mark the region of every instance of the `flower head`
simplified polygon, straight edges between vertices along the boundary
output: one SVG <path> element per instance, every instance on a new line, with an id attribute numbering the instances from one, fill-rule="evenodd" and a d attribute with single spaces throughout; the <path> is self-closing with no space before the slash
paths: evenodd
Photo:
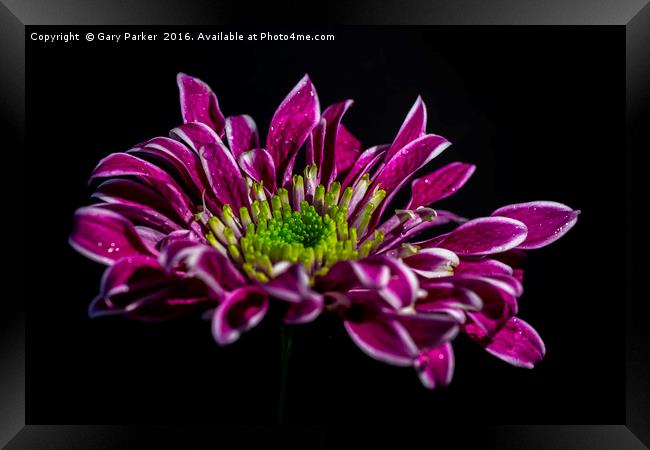
<path id="1" fill-rule="evenodd" d="M 352 340 L 369 356 L 394 365 L 414 367 L 427 388 L 447 385 L 453 376 L 454 358 L 451 342 L 462 331 L 492 354 L 516 366 L 531 367 L 544 356 L 544 344 L 533 328 L 517 316 L 517 300 L 522 294 L 522 251 L 542 247 L 563 236 L 575 223 L 579 212 L 559 203 L 543 201 L 505 206 L 486 217 L 468 220 L 448 211 L 432 209 L 433 204 L 462 188 L 476 168 L 472 165 L 455 161 L 411 182 L 411 198 L 404 208 L 389 214 L 385 207 L 416 173 L 450 145 L 446 138 L 426 132 L 426 107 L 418 97 L 392 143 L 365 149 L 340 121 L 353 102 L 349 100 L 331 105 L 321 113 L 316 90 L 306 75 L 280 104 L 271 121 L 264 146 L 260 142 L 255 121 L 246 115 L 224 117 L 214 92 L 204 82 L 181 73 L 178 77 L 183 122 L 166 137 L 155 137 L 123 153 L 113 153 L 101 161 L 91 175 L 96 203 L 77 210 L 70 244 L 82 254 L 108 266 L 89 310 L 91 316 L 120 315 L 142 320 L 166 319 L 193 312 L 210 311 L 215 341 L 229 345 L 263 319 L 271 304 L 283 305 L 285 324 L 309 323 L 321 314 L 338 314 Z M 458 225 L 452 231 L 418 242 L 418 235 L 446 223 Z M 305 167 L 295 167 L 299 150 L 305 149 Z"/>

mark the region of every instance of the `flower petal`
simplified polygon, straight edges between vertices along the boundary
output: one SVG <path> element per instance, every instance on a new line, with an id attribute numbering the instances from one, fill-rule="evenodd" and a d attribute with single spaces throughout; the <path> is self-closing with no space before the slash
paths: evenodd
<path id="1" fill-rule="evenodd" d="M 217 97 L 208 85 L 199 79 L 187 75 L 180 72 L 177 76 L 177 82 L 180 93 L 180 99 L 182 118 L 185 123 L 192 122 L 200 122 L 205 124 L 222 136 L 225 124 L 225 119 L 219 108 Z"/>
<path id="2" fill-rule="evenodd" d="M 246 284 L 246 280 L 242 274 L 233 264 L 229 258 L 213 248 L 202 244 L 198 244 L 193 246 L 180 243 L 174 243 L 175 247 L 169 247 L 169 252 L 173 253 L 173 258 L 167 257 L 167 267 L 170 269 L 177 264 L 183 263 L 187 271 L 187 276 L 198 278 L 211 290 L 216 298 L 223 298 L 224 292 L 232 290 Z"/>
<path id="3" fill-rule="evenodd" d="M 221 143 L 209 144 L 202 147 L 199 152 L 202 163 L 212 190 L 216 198 L 224 204 L 228 204 L 237 212 L 243 206 L 248 206 L 248 200 L 246 184 L 241 172 L 237 164 L 229 150 Z"/>
<path id="4" fill-rule="evenodd" d="M 212 333 L 214 338 L 218 344 L 223 345 L 231 344 L 239 338 L 242 333 L 249 330 L 257 325 L 263 318 L 268 311 L 269 303 L 267 294 L 257 286 L 245 286 L 228 293 L 224 301 L 217 308 L 214 314 L 212 322 Z"/>
<path id="5" fill-rule="evenodd" d="M 483 277 L 456 276 L 450 278 L 450 282 L 471 290 L 481 298 L 484 306 L 478 311 L 468 311 L 469 323 L 465 325 L 464 331 L 474 339 L 480 341 L 492 337 L 518 310 L 517 297 L 518 293 L 511 284 L 495 278 Z"/>
<path id="6" fill-rule="evenodd" d="M 159 245 L 162 240 L 166 237 L 166 234 L 158 230 L 149 227 L 136 225 L 135 228 L 143 243 L 144 243 L 151 253 L 156 254 L 158 253 Z"/>
<path id="7" fill-rule="evenodd" d="M 390 267 L 381 261 L 366 260 L 367 261 L 350 261 L 350 267 L 363 287 L 371 289 L 381 289 L 387 287 L 391 274 Z"/>
<path id="8" fill-rule="evenodd" d="M 485 255 L 503 252 L 519 245 L 527 238 L 527 227 L 521 222 L 513 219 L 502 217 L 486 217 L 468 221 L 449 233 L 437 237 L 417 244 L 425 248 L 430 247 L 442 247 L 451 250 L 460 255 Z"/>
<path id="9" fill-rule="evenodd" d="M 287 324 L 301 324 L 310 322 L 314 320 L 319 316 L 323 309 L 324 301 L 322 296 L 313 292 L 311 295 L 303 296 L 302 300 L 298 303 L 289 304 L 286 312 L 283 318 L 283 322 Z"/>
<path id="10" fill-rule="evenodd" d="M 306 165 L 315 165 L 319 168 L 322 166 L 325 137 L 327 122 L 324 118 L 321 118 L 316 126 L 312 130 L 306 142 Z"/>
<path id="11" fill-rule="evenodd" d="M 109 179 L 98 185 L 91 197 L 99 199 L 104 202 L 128 205 L 137 208 L 145 208 L 150 209 L 172 219 L 179 224 L 183 223 L 182 217 L 179 216 L 178 212 L 169 207 L 169 203 L 157 192 L 150 187 L 140 182 L 127 179 Z"/>
<path id="12" fill-rule="evenodd" d="M 89 306 L 88 313 L 91 318 L 111 315 L 124 314 L 129 303 L 124 295 L 119 296 L 119 294 L 131 293 L 136 292 L 128 300 L 139 300 L 139 296 L 144 296 L 166 287 L 168 283 L 168 278 L 155 257 L 143 255 L 126 257 L 116 261 L 113 265 L 106 269 L 102 277 L 99 295 L 93 301 Z"/>
<path id="13" fill-rule="evenodd" d="M 104 272 L 100 286 L 100 295 L 109 297 L 118 293 L 130 290 L 129 282 L 133 282 L 134 278 L 139 285 L 154 285 L 158 282 L 162 282 L 167 279 L 157 258 L 146 255 L 136 255 L 123 258 L 117 261 Z"/>
<path id="14" fill-rule="evenodd" d="M 570 230 L 575 224 L 580 211 L 574 210 L 567 206 L 560 203 L 547 201 L 536 201 L 532 202 L 509 205 L 501 208 L 492 213 L 492 216 L 496 216 L 507 217 L 518 220 L 526 225 L 528 229 L 527 239 L 517 246 L 517 248 L 524 249 L 536 249 L 547 245 L 555 241 L 560 238 Z"/>
<path id="15" fill-rule="evenodd" d="M 392 156 L 386 155 L 386 164 L 377 177 L 375 184 L 390 194 L 408 181 L 415 172 L 438 155 L 447 148 L 451 143 L 444 138 L 436 135 L 429 134 L 420 137 L 412 141 L 400 149 Z"/>
<path id="16" fill-rule="evenodd" d="M 171 138 L 183 143 L 191 149 L 198 155 L 201 147 L 208 144 L 212 144 L 221 143 L 222 141 L 215 131 L 205 124 L 197 122 L 190 122 L 179 126 L 171 130 L 169 134 Z"/>
<path id="17" fill-rule="evenodd" d="M 460 260 L 456 254 L 449 250 L 440 248 L 426 248 L 413 255 L 403 259 L 404 263 L 408 265 L 414 272 L 421 276 L 428 278 L 432 278 L 448 276 L 454 274 L 454 268 L 460 264 Z"/>
<path id="18" fill-rule="evenodd" d="M 533 368 L 535 364 L 542 360 L 545 354 L 545 346 L 537 331 L 526 322 L 516 317 L 511 317 L 506 324 L 496 334 L 485 347 L 488 352 L 501 359 L 517 367 Z"/>
<path id="19" fill-rule="evenodd" d="M 321 184 L 328 188 L 331 182 L 335 180 L 337 176 L 337 162 L 338 156 L 336 152 L 337 139 L 341 120 L 345 113 L 354 102 L 351 100 L 346 100 L 330 106 L 323 111 L 322 117 L 326 122 L 326 126 L 323 145 L 323 159 L 320 171 Z"/>
<path id="20" fill-rule="evenodd" d="M 407 313 L 385 310 L 386 317 L 397 320 L 406 330 L 418 349 L 423 350 L 437 347 L 445 342 L 453 339 L 459 333 L 459 322 L 453 317 L 446 314 L 432 313 Z"/>
<path id="21" fill-rule="evenodd" d="M 273 195 L 276 191 L 276 171 L 274 162 L 272 156 L 264 149 L 255 148 L 249 151 L 242 152 L 239 157 L 238 161 L 241 168 L 249 177 L 258 182 L 263 182 L 263 184 Z"/>
<path id="22" fill-rule="evenodd" d="M 89 308 L 89 317 L 95 317 L 120 314 L 132 319 L 151 321 L 165 320 L 197 311 L 213 305 L 213 301 L 207 294 L 205 287 L 199 281 L 180 278 L 173 274 L 166 273 L 156 259 L 144 256 L 135 256 L 120 259 L 106 270 L 102 278 L 100 294 L 94 299 Z"/>
<path id="23" fill-rule="evenodd" d="M 309 282 L 309 277 L 303 265 L 299 264 L 279 263 L 275 268 L 276 273 L 274 278 L 260 286 L 270 295 L 275 298 L 289 303 L 288 308 L 283 320 L 288 324 L 294 324 L 305 323 L 313 320 L 319 315 L 323 308 L 324 301 L 322 295 L 311 289 Z"/>
<path id="24" fill-rule="evenodd" d="M 376 257 L 381 259 L 391 270 L 391 276 L 386 287 L 380 290 L 379 293 L 389 305 L 396 309 L 401 309 L 413 305 L 418 291 L 419 285 L 416 275 L 407 265 L 400 260 L 388 257 Z"/>
<path id="25" fill-rule="evenodd" d="M 469 289 L 447 281 L 447 278 L 441 278 L 438 283 L 431 284 L 427 284 L 425 288 L 426 296 L 417 299 L 415 307 L 417 312 L 428 313 L 446 313 L 458 318 L 459 322 L 464 322 L 465 318 L 464 311 L 479 311 L 483 306 L 483 302 L 477 293 Z"/>
<path id="26" fill-rule="evenodd" d="M 417 353 L 417 349 L 403 326 L 395 320 L 379 318 L 376 320 L 366 320 L 355 322 L 348 320 L 344 321 L 345 328 L 351 338 L 360 349 L 373 358 L 386 363 L 399 366 L 411 366 L 413 358 Z"/>
<path id="27" fill-rule="evenodd" d="M 455 362 L 453 349 L 451 343 L 446 343 L 438 347 L 422 352 L 418 357 L 415 364 L 416 370 L 422 383 L 426 388 L 433 389 L 440 387 L 444 387 L 449 385 L 453 377 Z"/>
<path id="28" fill-rule="evenodd" d="M 260 147 L 258 132 L 257 127 L 253 119 L 247 115 L 241 115 L 237 116 L 231 116 L 226 119 L 225 131 L 230 149 L 236 159 L 244 152 Z"/>
<path id="29" fill-rule="evenodd" d="M 420 206 L 428 206 L 453 194 L 465 184 L 476 169 L 474 165 L 455 162 L 443 167 L 423 177 L 417 179 L 412 182 L 412 197 L 406 209 L 414 209 Z"/>
<path id="30" fill-rule="evenodd" d="M 366 259 L 358 261 L 342 261 L 338 262 L 332 266 L 326 275 L 316 278 L 315 285 L 315 289 L 320 292 L 345 292 L 353 288 L 357 288 L 362 287 L 368 289 L 375 290 L 385 288 L 388 284 L 390 277 L 390 268 L 379 259 Z"/>
<path id="31" fill-rule="evenodd" d="M 375 189 L 380 188 L 386 191 L 387 196 L 374 213 L 369 224 L 369 229 L 374 229 L 381 218 L 385 209 L 403 185 L 409 181 L 416 171 L 422 167 L 446 149 L 451 143 L 441 136 L 433 135 L 430 134 L 422 136 L 406 145 L 394 154 L 393 158 L 385 159 L 386 163 L 380 170 L 368 195 L 375 191 Z"/>
<path id="32" fill-rule="evenodd" d="M 425 132 L 426 128 L 427 114 L 426 107 L 420 96 L 418 96 L 413 106 L 412 106 L 386 155 L 386 162 L 390 159 L 400 150 L 405 146 L 414 140 L 422 136 Z"/>
<path id="33" fill-rule="evenodd" d="M 384 231 L 385 235 L 384 239 L 378 248 L 377 252 L 389 254 L 401 244 L 409 241 L 414 237 L 423 232 L 431 228 L 453 222 L 459 222 L 460 218 L 454 214 L 443 211 L 434 211 L 429 208 L 420 207 L 418 210 L 410 211 L 414 217 L 406 220 L 395 215 L 394 218 L 389 219 L 377 229 Z"/>
<path id="34" fill-rule="evenodd" d="M 284 185 L 284 181 L 291 179 L 296 154 L 320 119 L 320 108 L 316 91 L 309 77 L 305 75 L 282 102 L 276 111 L 271 121 L 269 132 L 267 138 L 266 148 L 273 157 L 278 173 L 278 185 Z"/>
<path id="35" fill-rule="evenodd" d="M 383 158 L 386 151 L 390 146 L 387 145 L 380 145 L 369 148 L 361 153 L 350 169 L 343 182 L 341 188 L 342 190 L 349 186 L 354 186 L 360 177 L 364 174 L 370 172 L 375 165 Z"/>
<path id="36" fill-rule="evenodd" d="M 90 206 L 80 208 L 75 212 L 73 230 L 69 239 L 70 245 L 83 255 L 98 262 L 109 265 L 113 264 L 118 259 L 129 256 L 144 255 L 151 255 L 151 253 L 138 234 L 132 223 L 122 216 L 114 212 Z"/>
<path id="37" fill-rule="evenodd" d="M 146 226 L 160 231 L 166 234 L 182 229 L 170 219 L 162 214 L 154 210 L 143 205 L 138 206 L 129 204 L 115 203 L 102 203 L 93 205 L 95 207 L 116 212 L 130 221 L 135 225 Z"/>
<path id="38" fill-rule="evenodd" d="M 206 184 L 202 178 L 203 172 L 200 161 L 196 153 L 181 143 L 172 139 L 164 137 L 158 137 L 148 141 L 143 144 L 128 151 L 127 153 L 146 158 L 147 156 L 151 156 L 166 163 L 175 170 L 177 175 L 196 195 L 200 196 L 205 189 Z"/>
<path id="39" fill-rule="evenodd" d="M 277 275 L 269 281 L 262 285 L 263 289 L 271 296 L 290 303 L 297 303 L 301 302 L 303 298 L 311 296 L 309 285 L 309 277 L 303 265 L 301 264 L 289 264 L 287 263 L 283 269 L 279 269 Z"/>
<path id="40" fill-rule="evenodd" d="M 361 143 L 345 126 L 341 124 L 338 129 L 338 133 L 336 139 L 336 148 L 335 152 L 336 156 L 336 168 L 338 173 L 342 174 L 352 167 L 360 155 L 362 147 Z"/>
<path id="41" fill-rule="evenodd" d="M 191 201 L 182 191 L 174 179 L 162 169 L 146 161 L 126 153 L 114 153 L 101 160 L 91 175 L 90 182 L 98 178 L 104 178 L 128 176 L 133 176 L 141 180 L 155 189 L 165 198 L 167 202 L 187 224 L 193 220 L 193 214 L 190 207 Z"/>

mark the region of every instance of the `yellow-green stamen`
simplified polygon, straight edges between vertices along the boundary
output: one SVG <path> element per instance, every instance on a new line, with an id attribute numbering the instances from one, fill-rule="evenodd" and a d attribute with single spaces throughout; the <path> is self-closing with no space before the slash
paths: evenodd
<path id="1" fill-rule="evenodd" d="M 366 256 L 380 245 L 384 237 L 383 233 L 376 232 L 364 237 L 363 243 L 358 241 L 358 236 L 364 236 L 373 212 L 385 197 L 385 191 L 377 190 L 363 207 L 352 223 L 348 223 L 348 206 L 352 197 L 360 194 L 349 187 L 342 192 L 340 182 L 332 182 L 328 191 L 323 185 L 313 183 L 316 167 L 310 165 L 305 171 L 306 184 L 302 175 L 294 175 L 291 196 L 289 190 L 281 187 L 276 194 L 268 198 L 261 183 L 252 182 L 254 195 L 250 208 L 241 207 L 237 218 L 229 205 L 223 205 L 220 218 L 215 215 L 208 220 L 206 238 L 210 244 L 239 264 L 249 277 L 265 282 L 273 277 L 273 266 L 280 261 L 303 264 L 312 277 L 326 274 L 330 267 L 339 261 L 357 259 Z"/>

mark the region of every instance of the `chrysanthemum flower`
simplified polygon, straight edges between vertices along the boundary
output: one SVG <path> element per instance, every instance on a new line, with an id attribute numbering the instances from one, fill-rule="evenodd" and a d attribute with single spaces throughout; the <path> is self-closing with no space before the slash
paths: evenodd
<path id="1" fill-rule="evenodd" d="M 426 108 L 418 97 L 392 143 L 362 150 L 361 143 L 340 123 L 352 100 L 331 105 L 321 113 L 316 90 L 306 75 L 280 104 L 271 121 L 264 146 L 260 142 L 254 120 L 245 115 L 224 118 L 213 90 L 200 80 L 180 73 L 178 77 L 183 124 L 170 131 L 170 137 L 157 137 L 102 160 L 91 175 L 98 203 L 77 210 L 70 244 L 82 254 L 107 266 L 99 293 L 89 308 L 90 316 L 120 315 L 141 320 L 161 320 L 192 312 L 210 312 L 214 338 L 220 345 L 231 344 L 263 319 L 271 305 L 284 308 L 285 324 L 309 323 L 322 314 L 338 314 L 352 340 L 369 356 L 394 365 L 415 367 L 424 385 L 430 388 L 450 383 L 455 362 L 450 341 L 462 330 L 492 354 L 516 366 L 531 367 L 544 356 L 544 344 L 533 328 L 517 316 L 517 299 L 522 293 L 522 250 L 538 248 L 557 240 L 575 224 L 579 212 L 561 204 L 543 201 L 505 206 L 488 217 L 468 220 L 448 211 L 431 209 L 434 203 L 456 192 L 472 176 L 474 166 L 456 161 L 411 182 L 411 199 L 403 208 L 388 215 L 387 205 L 415 174 L 450 145 L 446 138 L 426 132 Z M 459 224 L 453 231 L 417 242 L 418 234 L 444 224 Z M 304 167 L 295 167 L 296 157 L 304 147 Z"/>

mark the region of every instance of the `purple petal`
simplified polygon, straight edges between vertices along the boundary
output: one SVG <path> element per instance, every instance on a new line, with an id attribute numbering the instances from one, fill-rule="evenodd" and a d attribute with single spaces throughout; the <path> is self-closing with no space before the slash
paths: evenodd
<path id="1" fill-rule="evenodd" d="M 386 310 L 385 313 L 387 317 L 397 320 L 405 328 L 412 340 L 420 350 L 434 348 L 452 339 L 458 334 L 459 328 L 459 322 L 454 318 L 445 314 L 428 313 L 424 314 L 420 313 L 405 313 Z"/>
<path id="2" fill-rule="evenodd" d="M 465 184 L 471 176 L 475 170 L 476 166 L 458 162 L 454 162 L 443 167 L 423 177 L 417 179 L 412 182 L 412 197 L 406 209 L 414 209 L 420 206 L 428 206 L 435 202 L 445 198 L 453 194 Z"/>
<path id="3" fill-rule="evenodd" d="M 124 313 L 127 318 L 145 321 L 159 321 L 172 319 L 189 314 L 200 312 L 213 307 L 215 304 L 213 299 L 208 296 L 202 285 L 194 280 L 189 279 L 187 280 L 177 280 L 168 288 L 159 290 L 142 297 L 128 305 Z"/>
<path id="4" fill-rule="evenodd" d="M 171 273 L 166 272 L 155 258 L 144 256 L 134 256 L 120 259 L 107 269 L 102 278 L 100 294 L 92 303 L 89 308 L 89 316 L 94 317 L 109 315 L 122 314 L 132 319 L 151 321 L 157 321 L 173 318 L 207 308 L 214 304 L 214 300 L 210 298 L 204 285 L 195 280 L 181 278 Z"/>
<path id="5" fill-rule="evenodd" d="M 96 198 L 108 203 L 124 204 L 136 208 L 146 208 L 156 211 L 165 216 L 172 218 L 179 224 L 183 223 L 182 217 L 175 211 L 169 207 L 169 203 L 158 193 L 148 186 L 139 182 L 127 179 L 108 179 L 99 185 L 90 197 Z"/>
<path id="6" fill-rule="evenodd" d="M 431 228 L 449 223 L 458 221 L 457 216 L 448 213 L 444 211 L 436 211 L 437 215 L 434 217 L 430 217 L 432 209 L 421 207 L 413 213 L 416 217 L 405 221 L 394 215 L 395 219 L 390 219 L 377 229 L 384 231 L 385 235 L 384 239 L 378 248 L 377 253 L 382 253 L 389 254 L 401 244 L 409 241 L 414 237 L 423 232 Z"/>
<path id="7" fill-rule="evenodd" d="M 442 247 L 451 250 L 460 255 L 484 255 L 503 252 L 519 245 L 527 238 L 527 227 L 521 222 L 513 219 L 502 217 L 486 217 L 468 221 L 449 233 L 417 244 L 425 248 L 430 247 Z"/>
<path id="8" fill-rule="evenodd" d="M 129 290 L 129 281 L 134 279 L 137 272 L 139 271 L 137 282 L 141 284 L 153 285 L 157 282 L 163 282 L 166 278 L 161 266 L 155 257 L 144 255 L 136 255 L 123 258 L 117 261 L 104 272 L 100 286 L 100 295 L 108 297 Z"/>
<path id="9" fill-rule="evenodd" d="M 117 213 L 96 207 L 82 207 L 75 212 L 73 230 L 69 239 L 70 244 L 79 252 L 85 256 L 98 262 L 109 265 L 124 257 L 140 255 L 152 255 L 138 234 L 132 223 Z"/>
<path id="10" fill-rule="evenodd" d="M 342 118 L 345 113 L 353 103 L 353 100 L 346 100 L 327 107 L 322 115 L 326 122 L 326 126 L 323 145 L 323 160 L 320 169 L 321 182 L 327 189 L 331 182 L 335 180 L 337 176 L 337 167 L 336 162 L 338 158 L 336 151 L 336 147 L 340 124 Z"/>
<path id="11" fill-rule="evenodd" d="M 528 234 L 526 240 L 516 247 L 522 249 L 536 249 L 547 245 L 555 241 L 560 238 L 570 230 L 575 224 L 580 211 L 574 210 L 567 206 L 559 203 L 547 201 L 537 201 L 533 202 L 509 205 L 501 208 L 492 213 L 492 216 L 508 217 L 522 222 L 528 227 Z"/>
<path id="12" fill-rule="evenodd" d="M 482 276 L 505 275 L 512 275 L 513 271 L 510 266 L 494 259 L 489 259 L 471 260 L 463 259 L 455 270 L 455 275 L 475 275 Z"/>
<path id="13" fill-rule="evenodd" d="M 361 176 L 371 171 L 374 166 L 384 157 L 385 151 L 390 147 L 387 145 L 378 145 L 370 148 L 361 153 L 350 169 L 342 184 L 341 189 L 344 189 L 349 186 L 354 186 Z"/>
<path id="14" fill-rule="evenodd" d="M 295 303 L 289 304 L 287 311 L 284 316 L 283 322 L 287 324 L 301 324 L 310 322 L 316 319 L 322 311 L 323 307 L 323 297 L 320 295 L 314 292 L 310 295 L 303 296 L 303 297 L 299 303 Z"/>
<path id="15" fill-rule="evenodd" d="M 225 124 L 225 119 L 219 108 L 217 97 L 208 85 L 204 82 L 196 78 L 187 75 L 180 72 L 177 76 L 177 82 L 180 92 L 180 99 L 182 118 L 185 123 L 194 122 L 200 122 L 205 124 L 222 136 Z"/>
<path id="16" fill-rule="evenodd" d="M 291 179 L 296 154 L 320 119 L 320 110 L 316 90 L 306 74 L 286 97 L 276 111 L 271 121 L 266 148 L 273 157 L 278 173 L 278 179 L 279 185 L 284 185 L 284 181 Z"/>
<path id="17" fill-rule="evenodd" d="M 465 276 L 455 276 L 429 280 L 422 280 L 422 288 L 427 291 L 427 298 L 418 299 L 415 310 L 430 312 L 449 312 L 455 308 L 460 312 L 464 311 L 469 321 L 464 327 L 464 331 L 477 341 L 481 341 L 494 335 L 507 320 L 517 313 L 518 306 L 516 297 L 517 293 L 511 284 L 499 279 L 485 277 Z"/>
<path id="18" fill-rule="evenodd" d="M 360 349 L 373 358 L 386 363 L 399 366 L 411 366 L 414 356 L 417 355 L 417 348 L 410 338 L 405 328 L 397 321 L 378 317 L 377 320 L 366 320 L 358 322 L 353 322 L 349 320 L 345 321 L 344 325 L 350 337 Z"/>
<path id="19" fill-rule="evenodd" d="M 455 362 L 453 349 L 451 343 L 446 343 L 438 347 L 422 352 L 418 357 L 415 364 L 416 370 L 422 383 L 426 388 L 433 389 L 449 385 L 453 377 Z"/>
<path id="20" fill-rule="evenodd" d="M 361 143 L 345 126 L 341 124 L 338 129 L 338 133 L 336 139 L 336 148 L 335 152 L 336 156 L 336 168 L 338 173 L 340 174 L 344 173 L 353 166 L 359 157 L 362 147 Z"/>
<path id="21" fill-rule="evenodd" d="M 140 146 L 128 151 L 128 153 L 146 157 L 148 155 L 163 161 L 172 167 L 180 179 L 184 181 L 187 186 L 191 188 L 196 195 L 200 196 L 205 189 L 205 183 L 201 176 L 203 172 L 201 167 L 201 163 L 196 153 L 180 143 L 172 139 L 163 137 L 159 137 L 150 140 Z"/>
<path id="22" fill-rule="evenodd" d="M 418 291 L 419 286 L 417 278 L 414 272 L 405 264 L 400 260 L 388 257 L 377 257 L 387 265 L 391 271 L 391 276 L 386 287 L 380 290 L 380 294 L 389 305 L 396 309 L 401 309 L 413 305 Z"/>
<path id="23" fill-rule="evenodd" d="M 175 252 L 172 259 L 168 259 L 168 268 L 182 262 L 186 268 L 188 276 L 194 277 L 201 280 L 212 292 L 216 298 L 222 298 L 225 291 L 229 291 L 246 284 L 246 280 L 242 274 L 233 264 L 229 258 L 213 248 L 202 244 L 191 246 L 180 243 L 175 245 L 180 247 L 172 248 L 168 251 Z"/>
<path id="24" fill-rule="evenodd" d="M 426 107 L 420 96 L 418 96 L 414 104 L 407 115 L 396 137 L 386 155 L 386 162 L 405 146 L 414 140 L 420 137 L 425 133 L 427 116 Z"/>
<path id="25" fill-rule="evenodd" d="M 316 290 L 323 292 L 331 291 L 342 292 L 361 287 L 374 290 L 385 288 L 388 284 L 390 277 L 390 268 L 379 259 L 374 260 L 369 259 L 358 261 L 341 261 L 333 265 L 326 275 L 316 278 Z"/>
<path id="26" fill-rule="evenodd" d="M 236 159 L 244 152 L 260 147 L 257 127 L 253 119 L 247 115 L 240 115 L 238 116 L 231 116 L 226 119 L 225 131 L 230 149 Z"/>
<path id="27" fill-rule="evenodd" d="M 244 172 L 252 179 L 259 182 L 262 181 L 264 186 L 273 194 L 276 192 L 276 171 L 274 162 L 272 157 L 266 150 L 257 148 L 249 151 L 246 151 L 240 154 L 239 159 L 239 165 Z"/>
<path id="28" fill-rule="evenodd" d="M 166 234 L 152 228 L 144 226 L 135 226 L 136 231 L 140 237 L 142 241 L 152 254 L 158 254 L 158 246 L 161 241 L 166 237 Z"/>
<path id="29" fill-rule="evenodd" d="M 168 203 L 187 224 L 193 220 L 193 214 L 190 207 L 191 202 L 179 187 L 174 179 L 162 169 L 148 162 L 129 154 L 123 153 L 114 153 L 103 159 L 98 165 L 91 176 L 90 181 L 99 178 L 103 178 L 129 176 L 133 176 L 143 181 L 155 189 L 166 199 Z"/>
<path id="30" fill-rule="evenodd" d="M 303 265 L 298 264 L 281 263 L 274 268 L 276 271 L 275 277 L 261 286 L 269 295 L 275 298 L 289 303 L 288 308 L 283 320 L 288 324 L 296 324 L 309 322 L 315 319 L 319 315 L 322 310 L 324 302 L 322 295 L 311 289 L 309 282 L 309 277 Z"/>
<path id="31" fill-rule="evenodd" d="M 140 296 L 145 296 L 154 292 L 159 292 L 167 286 L 169 281 L 167 276 L 156 259 L 150 256 L 138 255 L 117 260 L 113 265 L 106 269 L 102 277 L 100 293 L 89 306 L 88 314 L 92 318 L 109 315 L 124 314 L 129 306 L 129 301 L 138 301 Z M 122 294 L 134 294 L 129 297 Z"/>
<path id="32" fill-rule="evenodd" d="M 215 197 L 224 204 L 229 204 L 237 212 L 243 206 L 248 206 L 248 201 L 246 184 L 241 172 L 237 164 L 229 150 L 221 143 L 215 144 L 208 144 L 201 148 L 199 152 L 203 166 Z"/>
<path id="33" fill-rule="evenodd" d="M 212 324 L 212 331 L 214 338 L 219 345 L 226 345 L 232 343 L 238 339 L 242 333 L 249 330 L 257 325 L 263 318 L 267 312 L 269 304 L 268 297 L 265 292 L 256 286 L 245 286 L 228 293 L 225 300 L 217 308 L 213 317 Z"/>
<path id="34" fill-rule="evenodd" d="M 390 160 L 386 159 L 386 164 L 380 169 L 372 188 L 368 191 L 373 193 L 375 188 L 379 187 L 387 192 L 387 196 L 374 213 L 370 223 L 368 229 L 374 229 L 379 221 L 385 209 L 403 185 L 408 182 L 415 172 L 426 164 L 452 144 L 441 136 L 433 135 L 424 135 L 408 144 L 395 153 L 395 154 Z"/>
<path id="35" fill-rule="evenodd" d="M 448 313 L 456 317 L 460 317 L 459 322 L 464 322 L 465 318 L 464 311 L 479 311 L 483 306 L 483 302 L 477 293 L 467 288 L 450 283 L 446 278 L 441 278 L 438 283 L 429 284 L 425 286 L 426 296 L 422 298 L 418 298 L 415 306 L 416 312 L 429 313 Z"/>
<path id="36" fill-rule="evenodd" d="M 371 289 L 381 289 L 387 287 L 391 274 L 390 267 L 379 260 L 375 261 L 369 260 L 356 262 L 354 261 L 350 262 L 350 267 L 363 287 Z"/>
<path id="37" fill-rule="evenodd" d="M 413 173 L 430 161 L 447 148 L 451 143 L 441 136 L 429 134 L 418 138 L 401 148 L 390 158 L 386 155 L 386 164 L 379 174 L 375 183 L 390 194 L 409 180 Z"/>
<path id="38" fill-rule="evenodd" d="M 457 255 L 451 251 L 440 248 L 427 248 L 421 250 L 416 254 L 403 259 L 404 263 L 408 265 L 414 272 L 423 277 L 431 278 L 448 276 L 454 274 L 454 268 L 461 264 Z"/>
<path id="39" fill-rule="evenodd" d="M 321 118 L 308 137 L 306 144 L 306 164 L 311 165 L 315 164 L 316 166 L 320 168 L 322 164 L 325 141 L 325 137 L 327 122 L 325 119 Z"/>
<path id="40" fill-rule="evenodd" d="M 192 231 L 188 230 L 179 230 L 168 234 L 160 243 L 159 248 L 160 246 L 161 253 L 160 258 L 164 254 L 167 248 L 173 244 L 180 241 L 185 242 L 189 242 L 195 244 L 205 243 L 206 241 L 204 237 L 198 235 Z M 162 261 L 161 264 L 166 265 Z"/>
<path id="41" fill-rule="evenodd" d="M 534 328 L 524 321 L 516 317 L 512 317 L 506 323 L 485 347 L 488 352 L 501 359 L 517 367 L 529 368 L 533 368 L 535 364 L 542 360 L 545 354 L 545 346 L 541 338 Z"/>
<path id="42" fill-rule="evenodd" d="M 287 265 L 284 270 L 280 270 L 276 276 L 262 286 L 270 296 L 291 303 L 299 303 L 306 296 L 311 296 L 309 285 L 309 277 L 303 265 L 299 264 Z"/>
<path id="43" fill-rule="evenodd" d="M 185 144 L 190 148 L 198 155 L 201 147 L 208 144 L 222 143 L 220 138 L 213 129 L 202 123 L 196 122 L 191 122 L 178 126 L 170 131 L 170 137 Z"/>
<path id="44" fill-rule="evenodd" d="M 103 203 L 92 205 L 95 207 L 115 212 L 121 215 L 136 225 L 146 226 L 160 231 L 166 234 L 182 229 L 170 219 L 162 214 L 154 210 L 143 205 L 136 206 L 136 205 L 117 203 Z"/>
<path id="45" fill-rule="evenodd" d="M 466 313 L 471 322 L 465 325 L 465 331 L 474 339 L 480 341 L 493 336 L 503 325 L 508 319 L 516 314 L 518 310 L 517 297 L 517 292 L 511 284 L 494 278 L 482 277 L 455 276 L 449 280 L 458 285 L 471 290 L 481 298 L 483 306 L 479 311 Z"/>

